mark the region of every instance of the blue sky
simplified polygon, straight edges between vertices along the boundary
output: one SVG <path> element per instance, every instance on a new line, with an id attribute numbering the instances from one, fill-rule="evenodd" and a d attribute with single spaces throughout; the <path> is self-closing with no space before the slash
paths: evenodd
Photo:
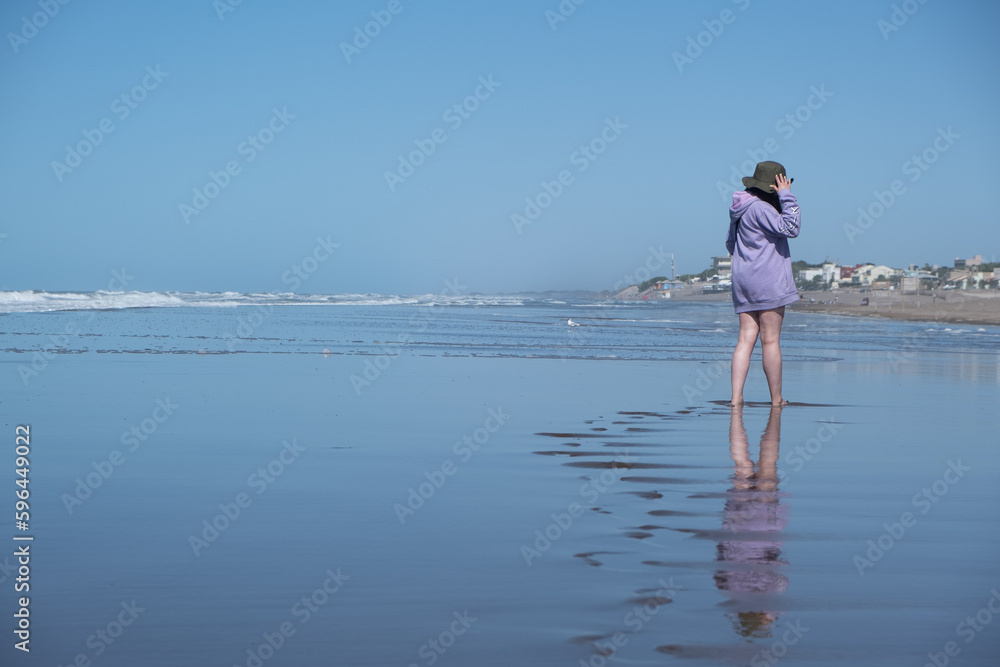
<path id="1" fill-rule="evenodd" d="M 762 0 L 582 2 L 550 0 L 281 2 L 206 0 L 152 3 L 9 0 L 0 9 L 3 132 L 0 136 L 0 290 L 105 290 L 124 266 L 127 290 L 288 291 L 319 293 L 438 293 L 453 279 L 471 292 L 605 288 L 674 252 L 679 273 L 701 271 L 725 246 L 730 175 L 742 163 L 771 158 L 786 164 L 803 212 L 802 236 L 792 243 L 792 259 L 950 264 L 954 256 L 1000 255 L 1000 235 L 992 205 L 1000 143 L 996 119 L 1000 101 L 1000 6 L 970 1 L 794 3 Z M 533 214 L 526 199 L 545 205 L 528 224 L 515 224 L 511 216 Z M 310 270 L 294 285 L 282 277 L 296 265 Z M 411 173 L 399 162 L 424 146 Z M 344 52 L 366 25 L 373 36 Z M 875 215 L 858 226 L 859 206 Z"/>

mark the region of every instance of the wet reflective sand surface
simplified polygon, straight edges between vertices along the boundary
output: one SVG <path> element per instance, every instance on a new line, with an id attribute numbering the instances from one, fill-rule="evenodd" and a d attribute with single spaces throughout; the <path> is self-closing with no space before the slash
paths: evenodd
<path id="1" fill-rule="evenodd" d="M 994 664 L 1000 652 L 1000 452 L 1000 379 L 995 330 L 974 331 L 969 344 L 943 332 L 911 333 L 927 326 L 788 316 L 784 391 L 794 404 L 772 411 L 756 359 L 742 410 L 729 409 L 724 342 L 736 330 L 721 309 L 627 309 L 616 313 L 623 324 L 570 312 L 583 326 L 566 331 L 567 305 L 445 310 L 434 326 L 388 357 L 378 351 L 413 314 L 404 306 L 357 309 L 278 308 L 253 339 L 225 349 L 236 315 L 219 309 L 102 313 L 26 384 L 17 376 L 30 340 L 60 331 L 74 314 L 36 314 L 4 319 L 5 422 L 32 424 L 36 566 L 32 574 L 34 649 L 27 659 L 0 645 L 2 664 L 67 665 L 82 654 L 95 665 L 543 665 L 564 664 L 847 665 Z M 144 327 L 157 330 L 156 341 L 123 336 Z M 907 335 L 910 347 L 893 350 L 895 335 Z M 530 353 L 512 343 L 535 340 Z"/>

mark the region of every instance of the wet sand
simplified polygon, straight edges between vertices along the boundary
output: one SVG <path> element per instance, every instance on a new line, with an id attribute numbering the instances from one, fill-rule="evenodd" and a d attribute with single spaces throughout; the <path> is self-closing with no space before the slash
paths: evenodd
<path id="1" fill-rule="evenodd" d="M 866 317 L 877 317 L 913 321 L 961 324 L 1000 325 L 1000 292 L 993 290 L 947 290 L 904 295 L 894 292 L 879 291 L 862 293 L 856 289 L 842 289 L 834 292 L 800 292 L 805 299 L 789 306 L 789 310 L 800 312 Z M 869 306 L 862 306 L 861 302 L 864 297 L 869 297 Z M 820 302 L 832 302 L 836 296 L 838 304 Z M 810 298 L 815 299 L 816 303 L 809 303 Z"/>
<path id="2" fill-rule="evenodd" d="M 97 666 L 296 665 L 440 665 L 666 664 L 746 665 L 767 651 L 793 665 L 920 665 L 955 640 L 964 664 L 986 664 L 1000 652 L 1000 623 L 986 607 L 999 583 L 1000 452 L 996 447 L 1000 370 L 995 353 L 921 348 L 896 362 L 880 349 L 829 349 L 839 337 L 824 337 L 824 350 L 788 349 L 785 394 L 800 403 L 775 413 L 753 402 L 738 415 L 722 405 L 729 388 L 711 359 L 575 359 L 595 346 L 678 338 L 689 324 L 615 323 L 583 317 L 580 331 L 564 332 L 565 310 L 548 311 L 510 332 L 517 341 L 550 331 L 554 345 L 576 346 L 561 358 L 471 357 L 469 342 L 492 342 L 497 326 L 494 309 L 466 310 L 440 326 L 448 348 L 417 345 L 385 358 L 363 353 L 322 355 L 322 349 L 361 350 L 407 322 L 412 311 L 375 310 L 383 322 L 374 334 L 345 321 L 347 312 L 278 309 L 261 333 L 273 339 L 269 354 L 96 353 L 111 346 L 107 336 L 80 336 L 94 351 L 57 355 L 25 386 L 15 371 L 31 355 L 4 351 L 0 365 L 10 377 L 4 402 L 7 426 L 32 424 L 32 494 L 38 569 L 32 571 L 33 654 L 16 656 L 9 641 L 0 646 L 0 664 L 69 665 L 81 654 Z M 109 330 L 155 325 L 168 349 L 223 345 L 235 313 L 208 311 L 164 313 L 103 314 Z M 716 309 L 706 307 L 690 341 L 729 340 L 731 331 L 714 333 Z M 955 628 L 983 608 L 993 621 L 967 641 Z M 746 397 L 765 399 L 766 387 L 755 360 Z M 130 626 L 116 625 L 125 604 L 142 608 Z M 41 316 L 42 332 L 63 330 L 62 318 Z M 357 393 L 350 378 L 367 370 L 372 381 Z M 455 337 L 459 322 L 470 322 L 468 337 Z M 126 436 L 135 427 L 144 436 L 134 447 Z M 846 333 L 859 323 L 840 319 Z"/>
<path id="3" fill-rule="evenodd" d="M 595 665 L 612 656 L 631 664 L 690 662 L 712 665 L 771 664 L 781 658 L 792 664 L 842 664 L 895 665 L 923 664 L 929 653 L 940 653 L 968 613 L 977 613 L 993 599 L 996 568 L 969 554 L 996 544 L 995 536 L 970 535 L 947 524 L 961 517 L 986 519 L 989 512 L 976 507 L 987 487 L 969 488 L 976 470 L 985 477 L 996 476 L 996 456 L 986 450 L 966 451 L 963 460 L 924 448 L 927 438 L 901 424 L 891 436 L 879 424 L 887 411 L 891 419 L 908 412 L 902 404 L 885 400 L 867 405 L 802 404 L 781 409 L 702 407 L 685 416 L 676 411 L 631 412 L 586 421 L 577 439 L 585 450 L 568 452 L 570 457 L 605 450 L 610 444 L 579 438 L 595 426 L 607 426 L 616 451 L 628 451 L 633 469 L 647 462 L 684 468 L 682 478 L 620 474 L 611 481 L 592 522 L 605 528 L 577 538 L 574 556 L 591 569 L 591 581 L 617 582 L 616 604 L 608 606 L 607 593 L 593 592 L 584 628 L 569 642 L 589 648 Z M 1000 636 L 984 634 L 982 645 L 961 646 L 968 664 L 987 664 L 1000 648 Z M 904 442 L 910 445 L 897 484 L 876 473 L 902 455 Z M 941 577 L 970 592 L 978 588 L 980 599 L 953 600 L 954 588 L 939 579 L 916 585 L 920 576 Z M 861 404 L 888 389 L 879 378 L 867 378 L 877 386 L 859 396 Z M 667 435 L 642 435 L 630 426 L 639 424 L 651 431 L 666 426 Z M 872 452 L 868 444 L 887 434 L 889 448 Z M 937 415 L 955 427 L 965 419 Z M 989 459 L 987 470 L 971 461 Z M 700 437 L 714 432 L 714 445 Z M 692 416 L 700 435 L 692 434 Z"/>
<path id="4" fill-rule="evenodd" d="M 874 317 L 910 321 L 987 325 L 1000 325 L 1000 290 L 938 290 L 904 295 L 894 291 L 861 292 L 860 288 L 842 288 L 836 291 L 800 291 L 801 300 L 788 306 L 787 310 L 798 312 L 859 317 Z M 731 303 L 730 293 L 703 294 L 694 289 L 688 288 L 673 294 L 670 302 L 681 302 Z M 864 297 L 869 297 L 869 306 L 861 306 Z"/>

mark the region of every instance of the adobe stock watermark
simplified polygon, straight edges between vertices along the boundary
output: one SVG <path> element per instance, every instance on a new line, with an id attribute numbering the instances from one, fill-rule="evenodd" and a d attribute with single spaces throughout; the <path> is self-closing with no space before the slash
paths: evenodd
<path id="1" fill-rule="evenodd" d="M 925 336 L 916 332 L 912 332 L 904 336 L 900 339 L 901 345 L 899 351 L 893 351 L 887 352 L 887 357 L 890 368 L 894 373 L 898 373 L 903 365 L 911 361 L 917 357 L 918 341 Z"/>
<path id="2" fill-rule="evenodd" d="M 810 461 L 820 453 L 825 445 L 832 441 L 837 433 L 843 428 L 843 424 L 834 421 L 835 417 L 831 416 L 828 421 L 822 423 L 817 430 L 815 436 L 811 437 L 801 444 L 797 445 L 783 457 L 785 465 L 790 466 L 794 472 L 800 472 L 805 466 Z M 789 480 L 790 475 L 783 467 L 778 473 L 779 481 L 783 483 Z"/>
<path id="3" fill-rule="evenodd" d="M 263 326 L 265 322 L 274 312 L 276 306 L 269 304 L 256 304 L 247 312 L 237 312 L 237 324 L 234 331 L 226 337 L 226 347 L 229 352 L 234 352 L 239 341 L 252 338 L 257 331 Z"/>
<path id="4" fill-rule="evenodd" d="M 874 200 L 865 207 L 859 207 L 856 224 L 846 223 L 842 226 L 849 243 L 854 244 L 857 238 L 865 234 L 894 204 L 909 189 L 904 180 L 896 179 L 891 182 L 887 190 L 874 192 Z M 915 183 L 937 162 L 941 155 L 949 150 L 961 136 L 952 132 L 952 126 L 945 128 L 938 128 L 937 135 L 927 148 L 903 163 L 901 168 L 903 176 L 909 176 L 910 183 Z"/>
<path id="5" fill-rule="evenodd" d="M 639 285 L 656 276 L 656 272 L 662 268 L 669 265 L 668 260 L 672 260 L 672 254 L 664 252 L 661 244 L 658 248 L 648 246 L 649 254 L 644 263 L 640 264 L 630 273 L 625 274 L 613 287 L 612 291 L 616 293 L 627 287 L 634 285 Z"/>
<path id="6" fill-rule="evenodd" d="M 518 234 L 522 233 L 524 227 L 530 225 L 564 193 L 565 189 L 575 182 L 575 177 L 571 169 L 562 169 L 553 181 L 542 181 L 540 191 L 534 196 L 525 198 L 525 209 L 511 215 L 511 221 Z M 628 126 L 620 121 L 620 116 L 613 119 L 605 118 L 604 126 L 598 135 L 585 144 L 580 145 L 569 157 L 570 164 L 575 167 L 577 173 L 583 173 L 604 154 L 609 145 L 617 141 Z"/>
<path id="7" fill-rule="evenodd" d="M 658 580 L 659 588 L 654 594 L 643 600 L 641 604 L 634 605 L 623 617 L 622 624 L 630 631 L 631 635 L 635 635 L 642 631 L 659 613 L 661 607 L 672 602 L 678 590 L 671 577 L 668 581 Z M 594 641 L 592 645 L 597 652 L 588 659 L 579 659 L 579 667 L 606 667 L 608 660 L 629 643 L 629 633 L 619 629 L 604 641 Z"/>
<path id="8" fill-rule="evenodd" d="M 200 534 L 189 534 L 188 543 L 196 557 L 219 539 L 220 535 L 236 522 L 246 509 L 252 505 L 254 499 L 246 492 L 242 491 L 237 493 L 232 502 L 218 504 L 220 512 L 213 517 L 203 520 Z M 282 441 L 282 447 L 275 458 L 249 475 L 245 484 L 258 496 L 262 494 L 275 483 L 276 479 L 283 474 L 285 470 L 296 462 L 306 447 L 297 444 L 297 438 L 290 441 Z"/>
<path id="9" fill-rule="evenodd" d="M 984 606 L 961 621 L 955 628 L 955 633 L 964 640 L 966 645 L 971 643 L 992 622 L 994 615 L 1000 615 L 1000 592 L 996 587 L 990 590 L 991 595 Z M 928 660 L 923 667 L 947 667 L 952 659 L 961 653 L 961 648 L 956 641 L 947 641 L 941 652 L 931 652 L 927 654 Z"/>
<path id="10" fill-rule="evenodd" d="M 107 624 L 97 629 L 86 638 L 85 642 L 86 648 L 91 649 L 92 653 L 80 652 L 71 661 L 67 661 L 67 665 L 86 667 L 91 664 L 91 660 L 104 654 L 124 633 L 127 628 L 133 625 L 145 608 L 137 606 L 137 602 L 134 598 L 131 602 L 122 601 L 120 604 L 121 610 L 116 612 L 112 612 L 113 618 Z"/>
<path id="11" fill-rule="evenodd" d="M 551 513 L 552 522 L 543 528 L 534 530 L 535 539 L 532 547 L 524 543 L 519 550 L 529 568 L 533 565 L 532 561 L 550 550 L 553 544 L 569 531 L 577 520 L 584 514 L 585 507 L 577 502 L 572 502 L 567 505 L 565 512 Z M 618 481 L 633 461 L 628 450 L 617 452 L 610 468 L 602 470 L 600 474 L 580 486 L 579 494 L 587 504 L 592 505 Z"/>
<path id="12" fill-rule="evenodd" d="M 213 0 L 212 6 L 216 13 L 220 22 L 224 22 L 227 14 L 233 13 L 242 4 L 243 0 Z"/>
<path id="13" fill-rule="evenodd" d="M 9 31 L 6 36 L 15 54 L 18 54 L 20 49 L 38 34 L 40 30 L 47 26 L 52 19 L 60 13 L 62 6 L 69 4 L 70 0 L 39 0 L 37 4 L 41 11 L 34 12 L 30 17 L 26 15 L 22 17 L 20 30 L 17 32 Z"/>
<path id="14" fill-rule="evenodd" d="M 773 127 L 783 141 L 788 141 L 812 118 L 814 113 L 820 110 L 834 94 L 824 84 L 810 86 L 810 92 L 805 101 L 792 111 L 777 119 Z M 757 163 L 771 158 L 781 147 L 777 137 L 773 136 L 766 139 L 760 149 L 749 149 L 745 152 L 750 158 L 739 165 L 731 165 L 729 182 L 717 181 L 717 191 L 724 202 L 730 202 L 734 191 L 743 191 L 742 177 L 753 173 Z"/>
<path id="15" fill-rule="evenodd" d="M 810 629 L 802 625 L 800 619 L 793 622 L 785 620 L 785 630 L 781 637 L 773 642 L 766 648 L 762 649 L 753 656 L 750 661 L 751 667 L 769 667 L 777 663 L 779 659 L 786 656 L 790 647 L 795 646 Z M 776 628 L 775 633 L 781 629 Z"/>
<path id="16" fill-rule="evenodd" d="M 95 128 L 82 130 L 83 139 L 72 145 L 67 144 L 63 163 L 57 160 L 52 162 L 51 166 L 58 182 L 62 183 L 65 177 L 81 165 L 86 157 L 92 154 L 97 146 L 103 143 L 106 137 L 115 131 L 116 126 L 111 117 L 105 117 L 98 122 Z M 150 93 L 158 88 L 169 73 L 161 71 L 160 65 L 145 67 L 146 73 L 138 84 L 114 99 L 110 105 L 110 110 L 120 122 L 126 120 L 139 105 L 146 100 Z"/>
<path id="17" fill-rule="evenodd" d="M 30 364 L 18 364 L 17 372 L 24 386 L 28 386 L 31 381 L 39 376 L 49 365 L 55 359 L 57 354 L 65 352 L 71 337 L 79 335 L 81 328 L 81 322 L 70 320 L 64 325 L 62 334 L 49 334 L 48 337 L 52 344 L 32 354 Z M 124 266 L 121 271 L 111 270 L 112 277 L 107 284 L 107 291 L 113 292 L 122 291 L 135 277 L 128 274 Z M 91 322 L 96 316 L 96 311 L 92 309 L 81 311 L 80 319 L 85 320 L 84 324 Z"/>
<path id="18" fill-rule="evenodd" d="M 341 41 L 339 47 L 349 65 L 355 56 L 360 55 L 371 43 L 373 39 L 377 38 L 392 21 L 394 16 L 399 15 L 406 8 L 401 0 L 390 0 L 384 9 L 371 11 L 372 20 L 364 23 L 363 27 L 359 25 L 354 27 L 354 38 L 349 42 Z"/>
<path id="19" fill-rule="evenodd" d="M 439 145 L 444 144 L 450 137 L 444 128 L 438 127 L 431 131 L 428 137 L 414 140 L 415 149 L 404 155 L 398 155 L 398 163 L 394 171 L 385 170 L 384 177 L 390 192 L 395 192 L 397 187 L 402 184 L 435 153 Z M 453 132 L 459 129 L 484 102 L 489 99 L 503 83 L 493 80 L 493 74 L 478 77 L 479 84 L 472 93 L 459 102 L 454 103 L 443 112 L 442 119 Z"/>
<path id="20" fill-rule="evenodd" d="M 897 32 L 907 23 L 911 16 L 915 15 L 919 10 L 922 4 L 926 4 L 927 0 L 905 0 L 899 4 L 892 4 L 888 21 L 884 19 L 880 19 L 876 22 L 876 26 L 879 30 L 883 37 L 884 41 L 888 42 L 890 34 Z"/>
<path id="21" fill-rule="evenodd" d="M 726 26 L 734 23 L 738 15 L 732 9 L 724 9 L 720 13 L 718 18 L 703 21 L 704 30 L 693 36 L 687 36 L 687 46 L 683 54 L 677 51 L 673 52 L 672 59 L 679 73 L 683 73 L 685 67 L 692 64 L 722 35 Z M 751 0 L 731 0 L 733 4 L 737 5 L 741 11 L 745 11 L 751 4 Z"/>
<path id="22" fill-rule="evenodd" d="M 395 502 L 393 509 L 401 525 L 425 505 L 447 483 L 448 479 L 458 472 L 459 466 L 453 459 L 447 458 L 438 467 L 423 474 L 426 479 L 415 488 L 411 487 L 407 489 L 408 493 L 405 504 Z M 488 415 L 481 426 L 454 443 L 451 452 L 465 464 L 484 446 L 488 443 L 492 435 L 510 420 L 510 415 L 504 412 L 501 405 L 496 408 L 488 410 Z"/>
<path id="23" fill-rule="evenodd" d="M 91 461 L 93 471 L 75 479 L 77 485 L 72 493 L 62 493 L 61 499 L 68 514 L 72 515 L 75 508 L 79 507 L 110 479 L 114 473 L 126 460 L 126 455 L 120 450 L 116 449 L 111 451 L 107 458 L 99 462 Z M 180 406 L 172 402 L 169 396 L 155 400 L 155 406 L 150 415 L 121 433 L 119 440 L 122 446 L 127 448 L 127 452 L 134 453 L 155 434 L 161 424 L 167 421 Z"/>
<path id="24" fill-rule="evenodd" d="M 730 361 L 717 360 L 711 363 L 706 370 L 705 368 L 699 368 L 697 375 L 697 379 L 693 383 L 686 383 L 682 388 L 687 405 L 692 405 L 696 399 L 703 397 L 706 392 L 713 387 L 715 383 L 718 379 L 726 376 L 730 369 Z"/>
<path id="25" fill-rule="evenodd" d="M 544 16 L 553 32 L 557 30 L 559 24 L 566 22 L 576 11 L 577 7 L 584 4 L 587 0 L 562 0 L 554 10 L 550 9 L 545 11 Z"/>
<path id="26" fill-rule="evenodd" d="M 903 538 L 908 530 L 916 525 L 918 517 L 908 511 L 900 515 L 898 522 L 891 524 L 883 523 L 884 532 L 874 540 L 867 540 L 868 548 L 864 555 L 854 555 L 853 562 L 860 576 L 865 576 L 865 570 L 874 567 L 895 544 Z M 911 502 L 913 507 L 920 510 L 920 515 L 926 515 L 949 491 L 952 486 L 958 483 L 972 467 L 963 465 L 960 458 L 956 461 L 949 460 L 942 476 L 913 496 Z"/>
<path id="27" fill-rule="evenodd" d="M 478 619 L 470 616 L 468 609 L 461 612 L 453 612 L 452 616 L 454 620 L 449 623 L 448 627 L 435 637 L 430 639 L 419 647 L 417 651 L 418 656 L 423 659 L 426 666 L 434 665 L 456 642 L 458 638 L 465 634 Z M 407 667 L 419 667 L 419 663 L 410 663 Z"/>
<path id="28" fill-rule="evenodd" d="M 201 214 L 231 183 L 233 178 L 241 174 L 244 165 L 252 162 L 275 140 L 276 136 L 284 131 L 296 116 L 287 111 L 287 106 L 279 110 L 273 107 L 271 117 L 267 123 L 255 133 L 248 136 L 236 146 L 236 153 L 242 157 L 242 162 L 238 159 L 229 160 L 219 172 L 209 170 L 208 179 L 203 186 L 193 188 L 193 196 L 189 204 L 185 201 L 178 204 L 178 211 L 185 224 L 189 224 L 192 218 Z"/>
<path id="29" fill-rule="evenodd" d="M 626 287 L 640 284 L 654 277 L 657 271 L 666 265 L 668 260 L 672 261 L 672 254 L 664 252 L 662 245 L 657 249 L 652 246 L 648 246 L 649 254 L 644 263 L 637 265 L 632 272 L 624 274 L 612 289 L 616 296 Z M 589 345 L 599 330 L 599 326 L 574 322 L 573 325 L 566 326 L 566 333 L 570 351 Z M 574 316 L 577 320 L 588 319 L 599 321 L 607 317 L 607 311 L 599 308 L 592 308 L 576 312 Z M 559 360 L 563 365 L 571 359 L 568 355 L 562 355 Z"/>
<path id="30" fill-rule="evenodd" d="M 353 374 L 348 378 L 356 396 L 360 396 L 363 389 L 369 387 L 380 378 L 402 351 L 402 347 L 412 341 L 415 335 L 420 335 L 428 330 L 432 322 L 436 320 L 441 307 L 431 305 L 423 307 L 427 312 L 415 314 L 408 319 L 408 325 L 413 329 L 413 333 L 406 331 L 397 334 L 395 344 L 386 345 L 382 347 L 379 354 L 365 360 L 362 372 Z M 450 296 L 458 296 L 469 288 L 460 285 L 458 278 L 444 281 L 445 289 L 439 294 L 443 297 Z"/>
<path id="31" fill-rule="evenodd" d="M 326 262 L 341 245 L 333 242 L 328 234 L 325 239 L 321 237 L 316 237 L 316 244 L 312 251 L 294 264 L 282 274 L 281 279 L 282 284 L 290 286 L 292 291 L 296 290 L 314 274 L 318 271 L 322 264 Z M 226 337 L 226 348 L 231 352 L 235 351 L 237 340 L 251 338 L 254 334 L 274 312 L 275 306 L 268 304 L 256 304 L 249 314 L 238 313 L 237 318 L 237 325 L 233 334 Z"/>
<path id="32" fill-rule="evenodd" d="M 297 619 L 300 626 L 304 625 L 327 604 L 351 577 L 341 573 L 339 566 L 335 571 L 327 568 L 324 581 L 309 594 L 299 599 L 291 606 L 289 614 L 293 619 Z M 291 620 L 283 620 L 272 632 L 266 631 L 261 634 L 261 643 L 249 647 L 246 652 L 245 667 L 261 667 L 277 653 L 296 633 L 298 629 Z M 241 667 L 237 662 L 233 667 Z"/>

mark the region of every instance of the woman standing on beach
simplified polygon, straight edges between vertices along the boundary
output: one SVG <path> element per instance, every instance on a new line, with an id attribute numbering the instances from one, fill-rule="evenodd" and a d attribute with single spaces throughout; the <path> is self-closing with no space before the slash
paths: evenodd
<path id="1" fill-rule="evenodd" d="M 741 323 L 739 337 L 732 358 L 732 405 L 742 405 L 743 389 L 749 369 L 751 355 L 759 335 L 762 344 L 763 367 L 770 392 L 772 406 L 787 404 L 782 395 L 782 362 L 780 346 L 780 335 L 785 307 L 799 298 L 793 279 L 787 238 L 797 238 L 800 227 L 799 205 L 790 190 L 791 181 L 787 178 L 785 168 L 777 162 L 766 161 L 758 163 L 753 176 L 741 179 L 747 190 L 734 193 L 726 248 L 732 256 L 732 299 Z"/>

